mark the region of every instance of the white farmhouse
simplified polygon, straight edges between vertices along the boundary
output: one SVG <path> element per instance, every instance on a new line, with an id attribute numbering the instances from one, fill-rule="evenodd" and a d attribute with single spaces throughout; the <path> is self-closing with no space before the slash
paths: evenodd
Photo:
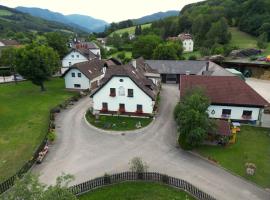
<path id="1" fill-rule="evenodd" d="M 143 70 L 139 64 L 134 66 L 130 65 L 126 65 L 112 66 L 107 68 L 106 72 L 101 85 L 98 89 L 91 94 L 91 97 L 93 101 L 93 112 L 115 114 L 117 113 L 131 115 L 143 115 L 147 116 L 153 113 L 155 106 L 157 96 L 159 87 L 153 83 L 153 81 L 145 77 L 143 73 Z"/>
<path id="2" fill-rule="evenodd" d="M 205 94 L 209 97 L 211 104 L 208 109 L 209 117 L 219 119 L 229 119 L 233 121 L 237 121 L 242 122 L 255 124 L 261 122 L 261 116 L 265 107 L 270 104 L 247 84 L 243 80 L 236 76 L 192 76 L 184 75 L 180 77 L 180 95 L 182 99 L 186 91 L 197 87 L 202 88 L 205 92 Z"/>
<path id="3" fill-rule="evenodd" d="M 185 33 L 181 33 L 183 34 L 179 34 L 178 37 L 182 42 L 183 47 L 183 51 L 186 52 L 193 52 L 194 46 L 194 42 L 192 38 L 191 34 Z"/>
<path id="4" fill-rule="evenodd" d="M 93 60 L 82 62 L 75 64 L 68 68 L 62 76 L 64 77 L 65 81 L 65 87 L 68 89 L 75 89 L 79 90 L 94 89 L 98 87 L 100 83 L 100 81 L 104 76 L 104 74 L 105 70 L 107 66 L 119 64 L 111 60 L 105 60 L 93 59 Z"/>
<path id="5" fill-rule="evenodd" d="M 72 44 L 72 48 L 70 52 L 63 58 L 62 63 L 61 74 L 62 74 L 71 66 L 78 63 L 87 61 L 91 60 L 96 59 L 96 58 L 101 59 L 101 53 L 100 49 L 95 43 L 91 42 L 84 42 L 80 43 Z"/>

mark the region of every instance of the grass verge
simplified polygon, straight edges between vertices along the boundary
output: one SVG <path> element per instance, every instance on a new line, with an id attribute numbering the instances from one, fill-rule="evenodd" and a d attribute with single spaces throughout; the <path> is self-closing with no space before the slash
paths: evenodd
<path id="1" fill-rule="evenodd" d="M 88 193 L 79 197 L 80 200 L 108 200 L 106 199 L 115 200 L 143 200 L 191 200 L 195 199 L 183 191 L 179 190 L 175 188 L 157 183 L 135 182 L 126 182 L 110 186 L 104 187 Z"/>
<path id="2" fill-rule="evenodd" d="M 224 148 L 219 146 L 202 146 L 196 149 L 196 151 L 205 157 L 214 159 L 223 167 L 228 169 L 237 174 L 249 180 L 254 182 L 259 185 L 266 188 L 270 188 L 270 129 L 265 128 L 261 128 L 249 126 L 242 126 L 241 131 L 237 136 L 237 143 Z M 246 175 L 246 171 L 245 164 L 249 162 L 254 163 L 257 168 L 254 176 L 250 176 Z"/>
<path id="3" fill-rule="evenodd" d="M 153 119 L 151 118 L 144 118 L 132 117 L 114 116 L 110 116 L 100 115 L 98 120 L 96 120 L 94 115 L 89 111 L 86 114 L 86 118 L 89 123 L 98 128 L 104 129 L 104 130 L 123 131 L 133 130 L 137 129 L 136 126 L 137 122 L 141 124 L 141 128 L 145 127 L 151 123 Z"/>

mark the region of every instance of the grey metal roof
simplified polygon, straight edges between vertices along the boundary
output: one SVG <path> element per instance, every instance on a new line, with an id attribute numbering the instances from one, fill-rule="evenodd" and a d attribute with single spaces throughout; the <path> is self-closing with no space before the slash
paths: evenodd
<path id="1" fill-rule="evenodd" d="M 187 61 L 169 60 L 146 60 L 145 62 L 152 68 L 158 70 L 159 73 L 162 74 L 186 74 L 187 70 L 188 72 L 189 70 L 190 74 L 200 74 L 201 71 L 206 68 L 207 61 Z"/>

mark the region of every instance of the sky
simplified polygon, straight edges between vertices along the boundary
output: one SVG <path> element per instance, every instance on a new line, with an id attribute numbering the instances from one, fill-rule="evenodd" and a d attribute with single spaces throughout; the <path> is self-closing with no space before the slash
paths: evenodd
<path id="1" fill-rule="evenodd" d="M 128 19 L 135 19 L 146 15 L 155 13 L 161 11 L 176 10 L 180 10 L 185 5 L 192 3 L 202 1 L 200 0 L 0 0 L 0 5 L 2 5 L 13 8 L 18 6 L 31 7 L 37 7 L 41 8 L 48 9 L 55 12 L 59 12 L 63 14 L 81 14 L 91 16 L 95 18 L 102 19 L 110 23 L 113 22 L 117 22 Z"/>

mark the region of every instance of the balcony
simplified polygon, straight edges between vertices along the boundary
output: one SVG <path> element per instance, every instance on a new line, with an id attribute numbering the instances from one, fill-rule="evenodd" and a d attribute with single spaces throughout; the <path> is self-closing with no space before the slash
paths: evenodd
<path id="1" fill-rule="evenodd" d="M 143 111 L 142 110 L 138 110 L 137 109 L 136 114 L 143 114 Z"/>
<path id="2" fill-rule="evenodd" d="M 125 113 L 125 108 L 120 108 L 119 111 L 119 113 Z"/>

